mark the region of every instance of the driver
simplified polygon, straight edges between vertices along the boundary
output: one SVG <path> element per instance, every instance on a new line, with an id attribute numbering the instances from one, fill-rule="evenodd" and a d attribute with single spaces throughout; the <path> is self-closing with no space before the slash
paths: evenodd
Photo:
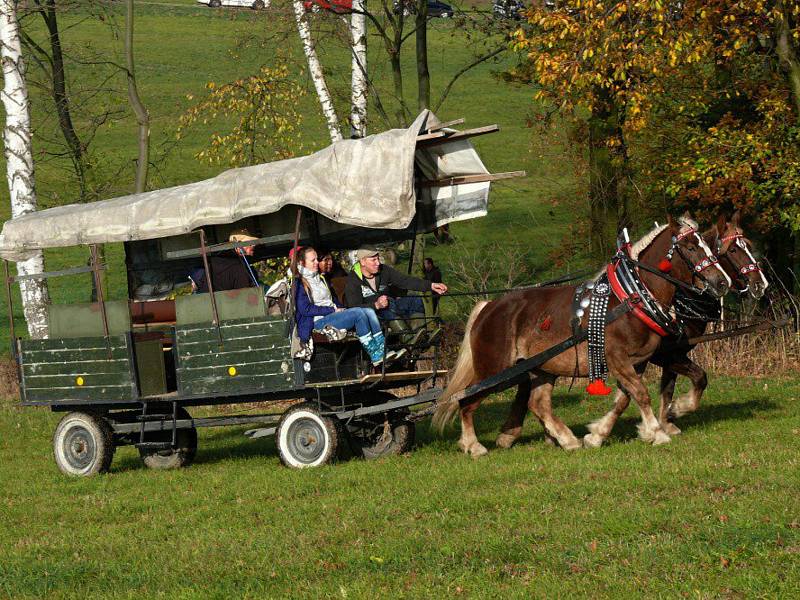
<path id="1" fill-rule="evenodd" d="M 345 304 L 350 307 L 373 308 L 380 319 L 387 321 L 391 330 L 400 333 L 407 333 L 411 330 L 405 320 L 410 320 L 417 331 L 413 336 L 406 335 L 403 341 L 410 344 L 416 344 L 424 333 L 425 317 L 424 304 L 419 296 L 392 296 L 392 290 L 396 289 L 423 292 L 433 292 L 440 295 L 446 293 L 448 288 L 444 283 L 436 283 L 401 273 L 392 267 L 381 263 L 378 250 L 371 246 L 363 246 L 356 251 L 356 263 L 348 276 L 345 287 Z"/>

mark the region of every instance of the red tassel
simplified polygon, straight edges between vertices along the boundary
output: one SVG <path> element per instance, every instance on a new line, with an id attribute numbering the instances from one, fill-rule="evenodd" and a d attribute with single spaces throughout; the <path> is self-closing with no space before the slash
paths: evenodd
<path id="1" fill-rule="evenodd" d="M 611 394 L 612 388 L 606 385 L 604 381 L 600 379 L 596 379 L 589 384 L 586 388 L 587 393 L 591 395 L 601 395 L 605 396 Z"/>
<path id="2" fill-rule="evenodd" d="M 550 329 L 552 322 L 552 320 L 550 316 L 549 316 L 544 319 L 545 320 L 541 323 L 540 328 L 542 331 L 546 331 Z"/>
<path id="3" fill-rule="evenodd" d="M 662 259 L 658 264 L 658 268 L 661 272 L 668 273 L 670 272 L 672 268 L 672 262 L 666 259 Z"/>

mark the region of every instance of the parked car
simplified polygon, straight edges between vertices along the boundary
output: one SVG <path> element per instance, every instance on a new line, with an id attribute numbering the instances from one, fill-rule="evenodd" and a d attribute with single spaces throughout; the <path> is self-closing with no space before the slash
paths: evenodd
<path id="1" fill-rule="evenodd" d="M 451 18 L 454 14 L 454 10 L 452 6 L 438 0 L 428 0 L 428 16 L 431 18 Z M 400 13 L 402 7 L 403 14 L 406 16 L 416 13 L 416 4 L 415 0 L 395 0 L 394 5 L 394 11 L 396 14 Z"/>
<path id="2" fill-rule="evenodd" d="M 306 12 L 317 12 L 324 10 L 339 14 L 343 14 L 352 12 L 352 0 L 305 0 L 303 4 Z"/>
<path id="3" fill-rule="evenodd" d="M 221 6 L 230 7 L 247 7 L 255 10 L 259 10 L 263 9 L 270 4 L 270 0 L 197 0 L 198 3 L 205 4 L 212 8 L 217 8 Z"/>
<path id="4" fill-rule="evenodd" d="M 505 19 L 521 20 L 524 16 L 526 8 L 524 4 L 521 0 L 493 0 L 492 13 L 496 18 Z"/>

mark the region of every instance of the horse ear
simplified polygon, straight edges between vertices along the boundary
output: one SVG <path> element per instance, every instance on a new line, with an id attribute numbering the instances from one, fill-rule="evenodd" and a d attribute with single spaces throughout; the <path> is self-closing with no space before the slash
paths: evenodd
<path id="1" fill-rule="evenodd" d="M 669 228 L 675 233 L 679 232 L 680 230 L 680 223 L 673 218 L 671 214 L 668 214 L 667 219 L 667 223 Z"/>
<path id="2" fill-rule="evenodd" d="M 692 220 L 691 214 L 690 213 L 688 209 L 687 209 L 682 216 L 683 219 Z"/>
<path id="3" fill-rule="evenodd" d="M 737 209 L 731 218 L 731 224 L 735 227 L 739 227 L 741 215 L 740 210 Z"/>
<path id="4" fill-rule="evenodd" d="M 716 229 L 720 235 L 724 235 L 727 227 L 727 223 L 726 219 L 724 215 L 720 214 L 717 221 L 716 225 Z"/>

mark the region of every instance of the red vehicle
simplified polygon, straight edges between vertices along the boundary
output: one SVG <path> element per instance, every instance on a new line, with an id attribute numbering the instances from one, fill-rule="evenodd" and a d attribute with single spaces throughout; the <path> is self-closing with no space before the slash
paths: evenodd
<path id="1" fill-rule="evenodd" d="M 318 12 L 321 10 L 325 10 L 339 14 L 349 13 L 352 12 L 352 0 L 305 0 L 303 4 L 304 7 L 307 12 Z"/>

